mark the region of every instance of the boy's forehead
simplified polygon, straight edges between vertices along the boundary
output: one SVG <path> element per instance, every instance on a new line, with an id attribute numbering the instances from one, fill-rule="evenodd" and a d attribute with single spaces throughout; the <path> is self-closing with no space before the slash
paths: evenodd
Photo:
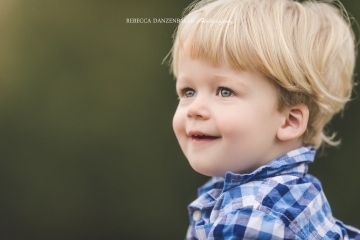
<path id="1" fill-rule="evenodd" d="M 258 71 L 254 71 L 249 69 L 245 69 L 239 70 L 232 67 L 224 63 L 219 64 L 215 64 L 208 60 L 194 57 L 185 54 L 179 59 L 177 68 L 178 70 L 176 78 L 178 80 L 184 81 L 184 82 L 196 80 L 198 76 L 202 77 L 206 77 L 207 80 L 211 82 L 230 82 L 242 85 L 245 85 L 246 81 L 245 82 L 243 78 L 239 78 L 239 75 L 244 76 L 252 75 L 258 78 L 267 78 Z"/>
<path id="2" fill-rule="evenodd" d="M 177 59 L 173 61 L 173 63 L 174 73 L 178 74 L 179 68 L 194 67 L 194 64 L 198 63 L 203 64 L 209 66 L 214 69 L 219 67 L 220 65 L 221 64 L 217 64 L 209 58 L 208 57 L 191 54 L 190 50 L 188 49 L 184 49 L 180 50 L 177 56 Z"/>

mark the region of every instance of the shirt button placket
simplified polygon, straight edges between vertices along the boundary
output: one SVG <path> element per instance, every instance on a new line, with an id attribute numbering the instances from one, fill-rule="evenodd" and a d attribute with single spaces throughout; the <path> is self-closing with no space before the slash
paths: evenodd
<path id="1" fill-rule="evenodd" d="M 197 222 L 201 219 L 201 215 L 202 215 L 200 210 L 195 210 L 192 215 L 193 220 L 196 222 Z"/>

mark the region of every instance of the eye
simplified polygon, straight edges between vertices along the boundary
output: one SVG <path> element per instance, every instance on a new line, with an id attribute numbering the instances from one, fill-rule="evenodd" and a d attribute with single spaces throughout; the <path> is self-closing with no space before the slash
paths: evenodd
<path id="1" fill-rule="evenodd" d="M 230 97 L 234 95 L 234 92 L 233 94 L 232 90 L 229 89 L 224 87 L 219 87 L 217 91 L 217 95 L 221 96 L 222 97 Z"/>
<path id="2" fill-rule="evenodd" d="M 185 98 L 189 98 L 194 96 L 195 95 L 195 91 L 193 89 L 189 88 L 185 88 L 181 90 L 181 95 L 185 97 Z"/>

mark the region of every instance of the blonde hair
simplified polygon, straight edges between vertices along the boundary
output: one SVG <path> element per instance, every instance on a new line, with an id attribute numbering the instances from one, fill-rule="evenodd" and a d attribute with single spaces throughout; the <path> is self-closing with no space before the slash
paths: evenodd
<path id="1" fill-rule="evenodd" d="M 279 91 L 279 112 L 286 107 L 302 103 L 308 106 L 310 114 L 307 130 L 303 137 L 303 144 L 318 147 L 324 142 L 333 145 L 339 144 L 334 139 L 334 135 L 328 136 L 324 133 L 324 128 L 334 115 L 344 108 L 345 103 L 349 101 L 351 95 L 353 83 L 353 74 L 355 63 L 355 39 L 347 13 L 339 1 L 306 1 L 302 3 L 291 0 L 204 0 L 195 2 L 188 7 L 188 13 L 184 16 L 175 33 L 173 47 L 170 53 L 173 74 L 177 76 L 177 63 L 181 52 L 186 50 L 192 58 L 209 61 L 215 66 L 225 64 L 236 70 L 249 70 L 259 72 L 272 81 Z"/>

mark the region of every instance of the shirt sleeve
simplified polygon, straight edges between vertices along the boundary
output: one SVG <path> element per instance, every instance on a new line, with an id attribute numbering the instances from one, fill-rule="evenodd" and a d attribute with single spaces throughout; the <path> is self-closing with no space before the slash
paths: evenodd
<path id="1" fill-rule="evenodd" d="M 292 230 L 285 226 L 284 222 L 279 218 L 269 215 L 264 212 L 249 208 L 247 209 L 235 210 L 218 219 L 213 223 L 212 229 L 209 233 L 208 239 L 225 239 L 229 240 L 238 239 L 271 239 L 275 240 L 279 239 L 301 239 L 296 236 Z"/>

